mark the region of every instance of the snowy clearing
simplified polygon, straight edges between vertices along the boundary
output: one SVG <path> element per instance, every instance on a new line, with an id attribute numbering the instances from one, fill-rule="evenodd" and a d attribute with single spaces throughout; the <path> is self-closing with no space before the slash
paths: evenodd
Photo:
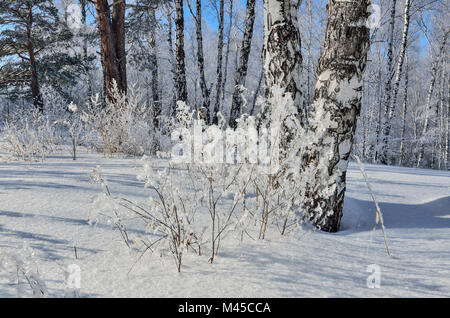
<path id="1" fill-rule="evenodd" d="M 392 257 L 387 256 L 381 231 L 378 227 L 370 239 L 375 216 L 375 208 L 358 167 L 355 163 L 350 163 L 343 221 L 340 233 L 332 234 L 300 229 L 288 237 L 281 237 L 274 232 L 264 241 L 245 239 L 243 244 L 236 240 L 228 240 L 212 265 L 206 256 L 187 255 L 181 274 L 177 272 L 170 256 L 146 255 L 129 272 L 139 255 L 129 251 L 116 230 L 103 222 L 91 227 L 87 222 L 92 197 L 100 192 L 99 186 L 89 182 L 89 176 L 95 166 L 100 165 L 113 191 L 135 200 L 145 202 L 149 192 L 136 177 L 140 163 L 138 159 L 117 157 L 107 158 L 101 155 L 82 152 L 75 162 L 66 154 L 50 156 L 45 162 L 32 163 L 16 162 L 0 162 L 0 253 L 19 253 L 25 240 L 35 253 L 41 279 L 45 281 L 49 297 L 63 297 L 65 293 L 65 267 L 72 263 L 81 267 L 81 297 L 411 297 L 450 297 L 450 172 L 368 165 L 366 170 L 383 214 Z M 8 273 L 0 271 L 0 297 L 31 296 L 31 289 L 22 286 L 22 294 L 18 295 L 17 285 Z M 373 289 L 368 288 L 366 282 L 370 274 L 367 270 L 369 264 L 379 265 L 381 272 L 381 287 Z M 76 261 L 73 245 L 78 247 Z"/>

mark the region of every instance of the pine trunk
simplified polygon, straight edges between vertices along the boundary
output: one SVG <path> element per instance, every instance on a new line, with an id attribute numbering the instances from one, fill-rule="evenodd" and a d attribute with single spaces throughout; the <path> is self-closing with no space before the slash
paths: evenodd
<path id="1" fill-rule="evenodd" d="M 120 83 L 117 84 L 122 93 L 127 94 L 127 85 L 126 62 L 125 39 L 125 20 L 126 0 L 122 0 L 120 1 L 114 1 L 113 6 L 113 10 L 111 22 L 112 22 L 112 28 L 114 41 L 117 61 L 119 74 L 120 78 Z"/>
<path id="2" fill-rule="evenodd" d="M 121 1 L 113 6 L 113 16 L 111 19 L 111 11 L 107 0 L 96 0 L 95 3 L 97 13 L 98 25 L 100 34 L 102 50 L 102 61 L 104 69 L 104 73 L 106 88 L 106 96 L 112 99 L 111 93 L 112 91 L 112 83 L 116 82 L 117 86 L 122 93 L 126 93 L 127 88 L 126 79 L 126 64 L 125 51 L 124 28 L 125 2 Z"/>

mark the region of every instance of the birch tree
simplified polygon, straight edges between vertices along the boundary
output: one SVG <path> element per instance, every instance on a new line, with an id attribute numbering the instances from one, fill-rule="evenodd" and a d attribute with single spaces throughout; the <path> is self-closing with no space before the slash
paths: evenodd
<path id="1" fill-rule="evenodd" d="M 177 65 L 174 52 L 173 45 L 172 33 L 173 23 L 172 24 L 173 19 L 172 14 L 173 16 L 173 8 L 171 3 L 164 5 L 164 10 L 167 21 L 167 35 L 166 39 L 168 48 L 170 66 L 170 70 L 172 77 L 174 88 L 172 94 L 172 98 L 170 104 L 170 114 L 175 117 L 176 110 L 177 92 L 178 92 L 177 85 L 177 75 L 176 71 Z"/>
<path id="2" fill-rule="evenodd" d="M 237 71 L 235 77 L 235 86 L 233 95 L 232 99 L 232 103 L 230 115 L 229 122 L 230 127 L 235 128 L 237 124 L 236 120 L 240 115 L 242 111 L 242 87 L 245 83 L 245 79 L 247 74 L 248 66 L 248 61 L 250 53 L 251 48 L 251 44 L 253 33 L 253 29 L 255 17 L 255 0 L 247 0 L 246 19 L 245 29 L 240 51 L 239 62 Z"/>
<path id="3" fill-rule="evenodd" d="M 213 112 L 212 120 L 212 124 L 217 125 L 218 123 L 218 113 L 220 109 L 220 100 L 222 88 L 222 83 L 223 71 L 222 67 L 223 55 L 223 48 L 224 42 L 223 44 L 224 22 L 224 0 L 219 0 L 218 19 L 218 30 L 217 53 L 217 59 L 216 74 L 217 78 L 216 83 L 216 93 Z"/>
<path id="4" fill-rule="evenodd" d="M 387 52 L 387 78 L 385 84 L 385 88 L 383 98 L 384 115 L 383 118 L 383 128 L 382 147 L 381 152 L 379 157 L 381 164 L 387 164 L 387 146 L 388 140 L 387 140 L 389 120 L 388 119 L 391 103 L 392 92 L 393 62 L 393 54 L 394 38 L 395 22 L 396 8 L 397 0 L 392 0 L 390 12 L 388 45 Z"/>
<path id="5" fill-rule="evenodd" d="M 442 40 L 440 47 L 439 52 L 432 64 L 431 77 L 430 84 L 428 90 L 426 101 L 425 110 L 425 116 L 423 128 L 420 136 L 421 140 L 419 141 L 420 145 L 416 166 L 419 167 L 421 163 L 424 153 L 424 139 L 428 129 L 430 113 L 431 101 L 436 81 L 437 78 L 439 62 L 444 53 L 446 46 L 447 40 L 450 30 L 446 30 L 443 35 Z"/>
<path id="6" fill-rule="evenodd" d="M 224 69 L 224 77 L 222 82 L 222 86 L 221 90 L 222 94 L 221 98 L 223 102 L 225 95 L 225 89 L 227 81 L 228 75 L 228 67 L 230 51 L 231 39 L 231 32 L 233 28 L 233 1 L 235 0 L 229 0 L 229 5 L 228 9 L 229 15 L 229 20 L 227 30 L 227 37 L 225 54 Z"/>
<path id="7" fill-rule="evenodd" d="M 197 54 L 197 64 L 199 75 L 200 87 L 202 95 L 202 106 L 205 112 L 206 118 L 206 122 L 209 123 L 210 119 L 210 91 L 208 87 L 206 82 L 205 71 L 204 54 L 203 45 L 202 20 L 202 4 L 201 0 L 196 0 L 196 12 L 194 13 L 192 9 L 189 0 L 187 3 L 192 16 L 194 18 L 196 30 Z"/>
<path id="8" fill-rule="evenodd" d="M 347 1 L 329 0 L 327 7 L 328 18 L 324 46 L 318 65 L 318 78 L 315 89 L 315 96 L 308 129 L 314 135 L 315 141 L 301 150 L 300 155 L 302 159 L 300 176 L 304 175 L 305 181 L 303 207 L 314 225 L 324 231 L 331 232 L 338 231 L 343 211 L 344 195 L 346 187 L 346 174 L 358 117 L 361 109 L 362 76 L 366 66 L 367 54 L 370 45 L 369 38 L 370 31 L 366 25 L 370 0 Z"/>
<path id="9" fill-rule="evenodd" d="M 299 4 L 299 1 L 287 0 L 264 0 L 264 43 L 263 52 L 264 74 L 267 90 L 266 94 L 268 98 L 271 94 L 271 89 L 275 87 L 283 89 L 285 93 L 290 93 L 301 117 L 306 120 L 306 111 L 304 107 L 300 77 L 302 64 L 301 45 L 301 41 L 296 18 Z"/>
<path id="10" fill-rule="evenodd" d="M 177 100 L 180 101 L 187 102 L 188 95 L 187 91 L 186 76 L 185 55 L 184 44 L 184 10 L 183 0 L 175 0 L 175 44 L 176 66 L 176 75 L 177 79 L 176 83 L 177 95 Z"/>
<path id="11" fill-rule="evenodd" d="M 150 4 L 148 11 L 149 16 L 148 20 L 150 32 L 148 41 L 150 53 L 149 57 L 150 61 L 150 65 L 152 76 L 151 86 L 152 90 L 152 113 L 151 111 L 152 119 L 152 142 L 151 151 L 154 156 L 159 149 L 157 137 L 156 135 L 159 128 L 159 117 L 161 113 L 161 105 L 159 95 L 159 72 L 157 54 L 156 38 L 157 34 L 156 30 L 157 28 L 156 11 L 156 7 Z"/>
<path id="12" fill-rule="evenodd" d="M 402 121 L 401 130 L 400 145 L 398 163 L 401 166 L 403 162 L 404 152 L 405 137 L 406 127 L 406 120 L 408 101 L 408 93 L 409 77 L 408 70 L 409 72 L 408 59 L 408 55 L 406 51 L 405 58 L 405 87 L 402 108 Z"/>
<path id="13" fill-rule="evenodd" d="M 399 89 L 403 66 L 405 59 L 407 47 L 408 36 L 410 15 L 410 0 L 405 0 L 404 16 L 403 14 L 404 19 L 402 37 L 401 47 L 398 60 L 396 73 L 393 87 L 392 98 L 392 102 L 387 113 L 384 135 L 385 135 L 383 146 L 383 157 L 386 163 L 388 160 L 388 156 L 387 151 L 389 139 L 391 131 L 392 121 L 395 113 L 397 101 L 398 91 Z"/>

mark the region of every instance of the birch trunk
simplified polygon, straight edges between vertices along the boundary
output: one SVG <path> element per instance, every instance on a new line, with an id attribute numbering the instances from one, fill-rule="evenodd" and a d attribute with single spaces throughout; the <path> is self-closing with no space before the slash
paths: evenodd
<path id="1" fill-rule="evenodd" d="M 188 96 L 187 92 L 186 75 L 185 58 L 184 41 L 184 11 L 183 0 L 175 0 L 176 17 L 175 18 L 175 40 L 176 62 L 176 73 L 177 79 L 176 83 L 177 93 L 177 100 L 180 101 L 187 102 L 187 98 Z"/>
<path id="2" fill-rule="evenodd" d="M 232 104 L 229 122 L 230 127 L 235 128 L 237 124 L 236 120 L 241 116 L 243 100 L 242 102 L 242 94 L 243 92 L 242 87 L 245 83 L 245 79 L 247 74 L 248 66 L 248 62 L 251 48 L 251 44 L 253 33 L 253 29 L 255 17 L 255 0 L 247 0 L 246 23 L 245 27 L 244 36 L 241 47 L 238 67 L 235 79 L 235 84 L 233 96 L 232 100 Z"/>
<path id="3" fill-rule="evenodd" d="M 222 84 L 222 88 L 221 90 L 222 94 L 221 98 L 223 102 L 225 95 L 225 90 L 227 81 L 228 73 L 228 66 L 230 49 L 231 39 L 231 33 L 233 26 L 233 1 L 235 0 L 229 0 L 229 21 L 227 31 L 227 40 L 225 57 L 224 72 L 224 76 Z"/>
<path id="4" fill-rule="evenodd" d="M 27 9 L 27 17 L 28 21 L 27 22 L 26 32 L 27 42 L 26 46 L 27 52 L 29 56 L 29 61 L 31 72 L 31 77 L 30 86 L 34 105 L 37 110 L 42 114 L 44 110 L 44 104 L 42 96 L 40 89 L 35 53 L 32 36 L 32 31 L 34 20 L 33 13 L 31 4 Z"/>
<path id="5" fill-rule="evenodd" d="M 306 120 L 307 114 L 304 105 L 300 79 L 302 63 L 301 46 L 301 41 L 296 18 L 298 6 L 291 0 L 264 0 L 264 33 L 263 62 L 265 82 L 267 89 L 266 94 L 268 98 L 272 95 L 271 89 L 275 87 L 283 88 L 284 93 L 290 93 L 301 119 Z"/>
<path id="6" fill-rule="evenodd" d="M 406 52 L 405 59 L 405 86 L 403 102 L 402 109 L 402 127 L 401 131 L 399 155 L 398 164 L 400 167 L 403 163 L 404 151 L 405 136 L 406 128 L 406 116 L 407 112 L 408 94 L 409 77 L 408 70 L 409 72 L 408 60 L 408 56 Z"/>
<path id="7" fill-rule="evenodd" d="M 202 106 L 203 110 L 202 112 L 206 115 L 205 119 L 208 124 L 210 121 L 210 92 L 206 83 L 205 71 L 204 58 L 203 41 L 202 26 L 202 7 L 201 0 L 196 0 L 196 11 L 195 15 L 188 1 L 187 3 L 190 11 L 195 22 L 196 31 L 197 51 L 197 65 L 199 73 L 199 77 L 200 87 L 202 95 Z"/>
<path id="8" fill-rule="evenodd" d="M 150 64 L 152 76 L 151 84 L 152 92 L 152 110 L 151 114 L 152 122 L 152 142 L 151 151 L 154 156 L 160 148 L 158 143 L 157 132 L 159 129 L 159 117 L 161 113 L 161 106 L 159 98 L 159 87 L 158 83 L 159 73 L 157 56 L 156 35 L 157 37 L 156 30 L 157 26 L 156 15 L 156 8 L 150 5 L 149 10 L 149 19 L 148 21 L 150 29 L 149 40 L 148 38 L 149 47 L 150 55 L 149 53 Z"/>
<path id="9" fill-rule="evenodd" d="M 223 55 L 223 44 L 224 22 L 224 0 L 220 0 L 219 7 L 219 20 L 218 33 L 217 56 L 217 61 L 216 74 L 217 78 L 216 87 L 216 93 L 214 107 L 212 120 L 212 124 L 217 125 L 218 123 L 218 113 L 220 110 L 220 100 L 222 85 L 222 81 L 223 71 L 222 67 Z"/>
<path id="10" fill-rule="evenodd" d="M 92 85 L 90 76 L 89 71 L 88 47 L 88 40 L 86 36 L 86 34 L 84 34 L 83 45 L 83 70 L 86 81 L 86 83 L 88 91 L 88 99 L 89 101 L 92 95 Z M 80 0 L 81 11 L 82 17 L 82 24 L 85 31 L 87 30 L 87 0 Z"/>
<path id="11" fill-rule="evenodd" d="M 444 154 L 445 164 L 445 169 L 449 169 L 449 152 L 450 140 L 449 136 L 450 132 L 449 122 L 450 118 L 450 82 L 448 79 L 447 84 L 447 90 L 446 111 L 446 119 L 445 128 L 446 126 L 445 133 L 445 150 Z"/>
<path id="12" fill-rule="evenodd" d="M 177 91 L 178 93 L 177 84 L 176 64 L 173 46 L 172 33 L 172 29 L 173 25 L 172 20 L 172 8 L 170 5 L 166 5 L 165 8 L 166 17 L 168 22 L 167 29 L 167 42 L 169 50 L 169 54 L 171 66 L 171 71 L 173 79 L 173 84 L 174 86 L 170 108 L 170 115 L 174 117 L 176 116 L 176 111 Z"/>
<path id="13" fill-rule="evenodd" d="M 444 99 L 445 101 L 444 94 L 445 72 L 445 62 L 446 58 L 444 53 L 443 64 L 441 70 L 439 82 L 439 87 L 436 111 L 436 117 L 438 132 L 437 144 L 438 152 L 437 165 L 437 169 L 441 169 L 442 164 L 443 152 L 442 142 L 443 140 L 443 119 Z"/>
<path id="14" fill-rule="evenodd" d="M 318 228 L 324 231 L 331 232 L 338 232 L 343 211 L 344 195 L 346 187 L 346 173 L 358 117 L 361 109 L 362 76 L 366 66 L 367 54 L 370 44 L 369 38 L 370 32 L 366 25 L 370 0 L 349 1 L 329 0 L 327 7 L 328 18 L 324 46 L 318 65 L 318 78 L 315 89 L 315 94 L 313 107 L 308 128 L 316 140 L 300 152 L 302 160 L 301 168 L 305 179 L 304 199 L 303 206 L 312 223 Z"/>
<path id="15" fill-rule="evenodd" d="M 420 150 L 417 161 L 416 166 L 419 167 L 423 158 L 424 152 L 424 142 L 423 138 L 425 138 L 426 133 L 428 129 L 429 118 L 429 114 L 431 105 L 431 101 L 433 93 L 436 80 L 439 62 L 443 53 L 445 49 L 448 36 L 450 31 L 445 31 L 442 42 L 439 51 L 438 55 L 433 63 L 431 74 L 431 78 L 430 85 L 428 90 L 425 108 L 425 118 L 422 132 L 420 138 L 422 139 L 419 141 L 420 145 Z"/>
<path id="16" fill-rule="evenodd" d="M 407 47 L 408 34 L 410 17 L 409 10 L 410 12 L 410 0 L 405 0 L 404 17 L 404 23 L 403 28 L 401 48 L 397 66 L 396 76 L 395 77 L 393 89 L 392 104 L 389 110 L 385 133 L 387 142 L 388 143 L 390 135 L 392 123 L 394 116 L 396 108 L 398 92 L 402 73 L 403 64 L 404 64 Z M 384 156 L 387 161 L 387 154 L 385 148 L 384 152 Z M 389 144 L 384 144 L 384 147 L 388 147 Z"/>
<path id="17" fill-rule="evenodd" d="M 383 101 L 384 113 L 384 119 L 382 133 L 383 131 L 382 142 L 382 148 L 380 152 L 379 159 L 382 164 L 387 164 L 387 146 L 388 140 L 387 140 L 389 120 L 388 119 L 391 103 L 392 92 L 393 62 L 393 52 L 395 23 L 396 5 L 397 0 L 392 0 L 390 15 L 389 33 L 387 55 L 387 79 L 385 84 L 385 88 Z"/>

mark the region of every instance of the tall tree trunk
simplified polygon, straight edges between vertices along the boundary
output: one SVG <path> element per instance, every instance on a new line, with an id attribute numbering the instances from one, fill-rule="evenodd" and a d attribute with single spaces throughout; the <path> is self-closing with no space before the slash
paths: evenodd
<path id="1" fill-rule="evenodd" d="M 216 75 L 217 79 L 216 84 L 216 93 L 213 112 L 212 120 L 212 124 L 217 125 L 218 123 L 218 113 L 220 110 L 220 100 L 222 85 L 222 81 L 223 71 L 222 67 L 223 55 L 223 43 L 224 21 L 224 0 L 220 0 L 219 5 L 219 18 L 218 35 L 217 58 Z"/>
<path id="2" fill-rule="evenodd" d="M 225 54 L 224 73 L 224 77 L 222 82 L 222 86 L 221 90 L 222 94 L 221 98 L 223 102 L 225 96 L 225 90 L 227 81 L 228 73 L 229 55 L 230 51 L 231 37 L 231 33 L 233 26 L 233 1 L 235 0 L 229 0 L 229 21 L 227 31 L 227 35 L 226 50 Z"/>
<path id="3" fill-rule="evenodd" d="M 450 129 L 449 125 L 450 117 L 450 80 L 447 80 L 447 89 L 446 110 L 446 115 L 445 128 L 446 126 L 445 133 L 445 150 L 444 154 L 445 164 L 445 169 L 449 169 L 450 168 L 449 163 L 449 158 L 450 138 L 449 139 Z"/>
<path id="4" fill-rule="evenodd" d="M 97 13 L 98 23 L 102 49 L 102 60 L 104 68 L 104 74 L 106 85 L 106 96 L 112 99 L 111 93 L 112 87 L 112 83 L 115 81 L 121 93 L 126 93 L 127 88 L 126 79 L 126 62 L 125 51 L 124 30 L 125 4 L 125 0 L 116 2 L 113 7 L 113 15 L 111 19 L 111 11 L 107 0 L 96 0 L 95 5 Z"/>
<path id="5" fill-rule="evenodd" d="M 276 87 L 283 89 L 284 93 L 290 93 L 295 105 L 298 109 L 298 113 L 303 121 L 306 120 L 307 115 L 305 110 L 301 88 L 302 88 L 300 76 L 301 76 L 302 59 L 301 50 L 301 41 L 296 18 L 298 6 L 291 0 L 264 0 L 264 43 L 263 52 L 264 74 L 267 91 L 266 93 L 267 97 L 272 95 L 271 90 Z"/>
<path id="6" fill-rule="evenodd" d="M 309 173 L 305 178 L 305 197 L 302 203 L 305 211 L 315 226 L 323 231 L 338 232 L 343 211 L 344 195 L 346 187 L 346 173 L 358 117 L 361 109 L 361 101 L 362 79 L 365 68 L 370 44 L 369 37 L 370 32 L 366 25 L 370 0 L 349 1 L 329 0 L 327 6 L 328 18 L 323 52 L 319 60 L 318 71 L 318 79 L 315 89 L 315 98 L 308 128 L 316 140 L 302 150 L 300 154 L 302 159 L 301 174 Z"/>
<path id="7" fill-rule="evenodd" d="M 419 167 L 423 158 L 424 152 L 424 147 L 425 147 L 423 139 L 425 136 L 428 129 L 429 119 L 429 114 L 431 105 L 431 101 L 433 93 L 436 80 L 439 62 L 445 50 L 448 36 L 450 32 L 450 29 L 444 33 L 442 42 L 439 51 L 438 55 L 435 60 L 432 64 L 431 77 L 430 85 L 428 90 L 425 108 L 425 118 L 422 132 L 420 138 L 422 139 L 419 141 L 420 147 L 419 154 L 417 160 L 416 166 Z"/>
<path id="8" fill-rule="evenodd" d="M 184 38 L 184 19 L 183 0 L 175 0 L 176 17 L 175 18 L 175 40 L 176 62 L 176 72 L 177 80 L 176 84 L 177 92 L 177 100 L 180 101 L 187 102 L 188 94 L 187 95 L 186 72 L 185 61 Z"/>
<path id="9" fill-rule="evenodd" d="M 312 4 L 312 0 L 308 0 L 308 30 L 307 53 L 307 63 L 306 67 L 307 71 L 306 86 L 307 87 L 306 92 L 305 100 L 308 105 L 312 103 L 311 90 L 311 85 L 312 79 L 311 81 L 312 61 L 312 56 L 311 51 L 312 47 L 313 31 L 313 19 Z"/>
<path id="10" fill-rule="evenodd" d="M 381 99 L 379 99 L 378 101 L 377 99 L 378 108 L 377 113 L 376 132 L 375 130 L 376 135 L 374 147 L 373 158 L 373 163 L 377 163 L 379 160 L 380 152 L 378 148 L 380 144 L 381 137 L 382 127 L 383 104 Z M 377 93 L 378 91 L 379 95 L 382 90 L 382 67 L 378 68 L 377 79 L 378 88 Z M 381 63 L 381 59 L 379 55 L 379 63 Z"/>
<path id="11" fill-rule="evenodd" d="M 400 167 L 403 163 L 404 151 L 405 136 L 406 128 L 406 118 L 407 110 L 408 96 L 409 74 L 408 55 L 406 51 L 405 58 L 405 85 L 403 102 L 402 109 L 402 125 L 400 141 L 400 146 L 398 164 Z"/>
<path id="12" fill-rule="evenodd" d="M 28 18 L 26 29 L 27 45 L 27 50 L 29 57 L 29 61 L 31 72 L 31 79 L 30 86 L 34 105 L 37 110 L 42 113 L 44 109 L 44 104 L 40 90 L 38 75 L 36 60 L 32 37 L 31 34 L 33 26 L 34 20 L 31 4 L 28 8 L 27 16 Z"/>
<path id="13" fill-rule="evenodd" d="M 161 113 L 161 107 L 159 95 L 159 88 L 158 81 L 159 73 L 157 56 L 157 52 L 156 39 L 157 35 L 156 28 L 157 30 L 156 12 L 156 8 L 152 5 L 150 5 L 149 10 L 149 26 L 150 32 L 148 41 L 150 53 L 149 57 L 152 76 L 151 84 L 152 92 L 152 110 L 151 114 L 152 122 L 152 142 L 151 151 L 154 156 L 159 149 L 158 139 L 156 135 L 159 128 L 159 117 Z"/>
<path id="14" fill-rule="evenodd" d="M 251 48 L 251 44 L 253 33 L 253 29 L 255 17 L 255 0 L 247 0 L 246 22 L 245 27 L 244 36 L 241 47 L 238 67 L 235 79 L 235 86 L 232 100 L 232 104 L 229 122 L 230 127 L 236 128 L 237 124 L 237 120 L 242 112 L 242 106 L 243 103 L 241 94 L 243 93 L 242 87 L 245 83 L 245 79 L 247 74 L 248 66 L 248 62 Z"/>
<path id="15" fill-rule="evenodd" d="M 383 145 L 387 148 L 389 147 L 389 139 L 391 130 L 392 122 L 394 118 L 396 108 L 398 92 L 402 73 L 403 64 L 404 64 L 407 47 L 408 34 L 410 17 L 409 10 L 410 12 L 410 0 L 405 0 L 404 17 L 404 21 L 401 46 L 394 83 L 393 87 L 392 104 L 390 108 L 388 113 L 385 133 L 386 139 L 387 144 Z M 384 156 L 388 162 L 386 150 L 384 153 Z"/>
<path id="16" fill-rule="evenodd" d="M 202 106 L 204 110 L 206 117 L 205 119 L 208 124 L 210 121 L 210 92 L 206 83 L 205 71 L 204 58 L 203 44 L 202 23 L 202 9 L 201 0 L 196 0 L 196 14 L 193 13 L 190 7 L 189 8 L 194 19 L 196 28 L 197 54 L 197 63 L 199 74 L 200 87 L 202 95 Z"/>
<path id="17" fill-rule="evenodd" d="M 89 101 L 92 95 L 92 85 L 90 76 L 89 71 L 89 67 L 88 46 L 88 41 L 87 36 L 88 35 L 84 34 L 83 43 L 83 55 L 82 60 L 83 66 L 83 70 L 86 82 L 88 93 L 88 99 Z M 81 11 L 82 17 L 82 23 L 84 31 L 88 30 L 87 29 L 87 0 L 80 0 Z"/>
<path id="18" fill-rule="evenodd" d="M 382 139 L 382 143 L 381 150 L 379 155 L 379 159 L 382 164 L 387 164 L 387 159 L 388 129 L 389 124 L 388 118 L 391 104 L 392 90 L 393 65 L 393 54 L 394 36 L 395 22 L 396 6 L 397 0 L 392 0 L 390 15 L 389 28 L 389 33 L 387 55 L 387 76 L 384 93 L 383 100 L 384 114 L 383 118 Z"/>
<path id="19" fill-rule="evenodd" d="M 447 62 L 446 59 L 446 52 L 445 52 L 442 60 L 442 64 L 439 85 L 439 90 L 436 110 L 437 114 L 436 118 L 437 122 L 438 130 L 438 142 L 437 140 L 438 146 L 438 169 L 441 169 L 442 165 L 442 160 L 444 159 L 443 146 L 442 148 L 443 136 L 443 129 L 444 113 L 445 93 L 444 88 L 445 84 L 446 72 L 445 67 Z"/>
<path id="20" fill-rule="evenodd" d="M 177 94 L 178 91 L 177 86 L 177 82 L 176 63 L 173 46 L 172 33 L 172 26 L 173 28 L 172 19 L 172 8 L 169 4 L 165 8 L 166 16 L 168 23 L 167 38 L 167 42 L 169 50 L 169 54 L 171 66 L 171 71 L 173 79 L 173 83 L 174 87 L 170 108 L 170 116 L 175 116 L 176 112 L 176 108 Z"/>
<path id="21" fill-rule="evenodd" d="M 125 22 L 126 0 L 122 0 L 120 1 L 115 1 L 113 2 L 112 25 L 113 36 L 115 40 L 115 44 L 116 56 L 119 70 L 120 78 L 120 83 L 119 88 L 125 95 L 127 92 L 127 86 L 126 63 L 125 38 Z"/>

